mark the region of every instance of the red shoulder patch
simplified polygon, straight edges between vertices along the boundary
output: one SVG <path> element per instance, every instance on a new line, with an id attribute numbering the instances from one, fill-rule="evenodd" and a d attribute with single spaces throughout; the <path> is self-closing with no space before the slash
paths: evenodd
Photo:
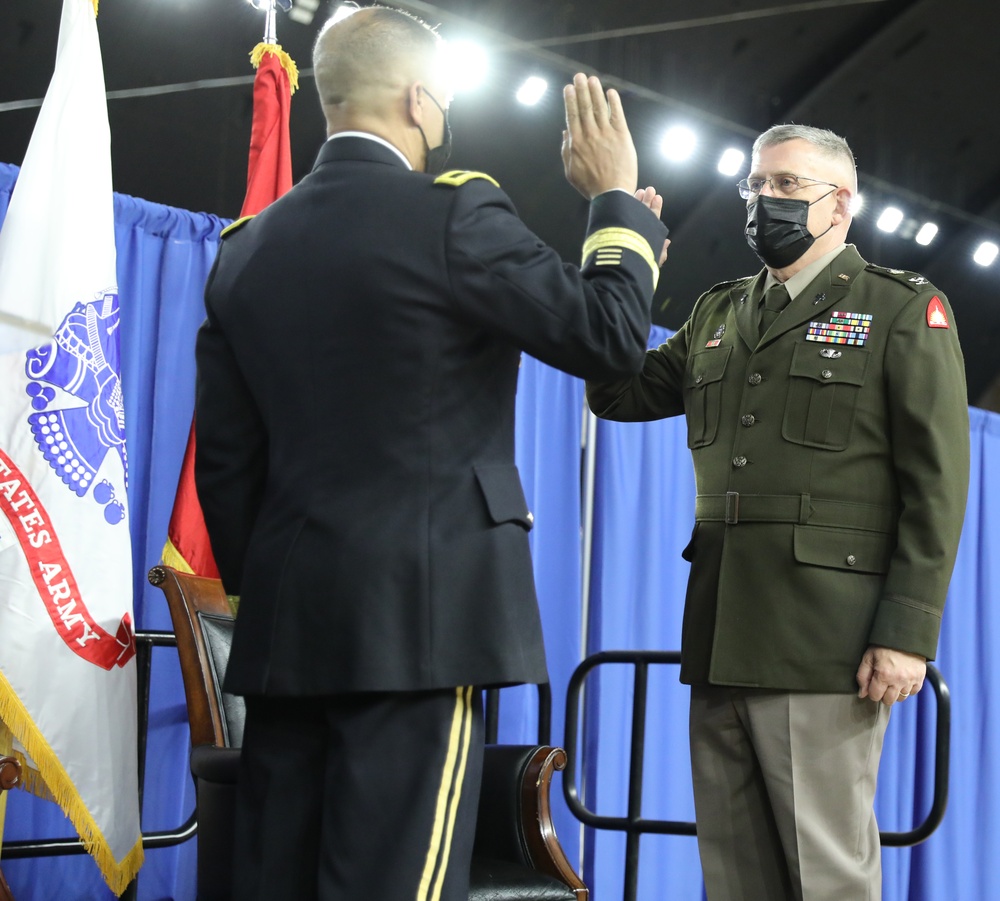
<path id="1" fill-rule="evenodd" d="M 934 295 L 929 302 L 926 311 L 926 319 L 928 327 L 949 329 L 950 325 L 943 304 L 938 296 Z"/>

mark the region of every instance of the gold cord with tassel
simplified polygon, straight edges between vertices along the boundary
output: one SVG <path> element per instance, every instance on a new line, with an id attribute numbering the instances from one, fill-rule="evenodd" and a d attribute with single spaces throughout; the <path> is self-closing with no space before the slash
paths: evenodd
<path id="1" fill-rule="evenodd" d="M 287 52 L 283 50 L 279 44 L 261 42 L 250 52 L 250 61 L 254 68 L 258 68 L 265 53 L 272 53 L 277 57 L 282 67 L 288 75 L 291 93 L 294 94 L 298 87 L 298 68 Z"/>

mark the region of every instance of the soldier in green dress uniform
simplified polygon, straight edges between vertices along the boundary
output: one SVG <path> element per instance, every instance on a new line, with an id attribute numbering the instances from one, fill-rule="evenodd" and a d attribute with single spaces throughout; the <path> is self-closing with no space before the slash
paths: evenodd
<path id="1" fill-rule="evenodd" d="M 681 680 L 691 685 L 690 734 L 699 846 L 709 901 L 843 901 L 881 897 L 880 847 L 872 800 L 890 706 L 920 691 L 936 643 L 965 510 L 969 463 L 967 398 L 962 353 L 946 295 L 919 274 L 868 264 L 846 240 L 857 183 L 853 154 L 845 141 L 827 130 L 779 124 L 756 139 L 750 175 L 739 184 L 747 205 L 746 239 L 765 265 L 757 275 L 716 285 L 699 298 L 687 323 L 664 344 L 648 353 L 641 375 L 610 383 L 588 383 L 588 404 L 603 419 L 638 421 L 685 414 L 697 485 L 694 533 L 684 555 L 691 563 L 683 626 Z"/>

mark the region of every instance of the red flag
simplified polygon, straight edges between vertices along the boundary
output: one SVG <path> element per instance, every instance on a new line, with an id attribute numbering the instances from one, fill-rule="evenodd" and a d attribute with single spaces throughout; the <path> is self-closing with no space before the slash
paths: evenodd
<path id="1" fill-rule="evenodd" d="M 278 44 L 257 44 L 250 56 L 257 71 L 254 82 L 254 100 L 246 193 L 240 217 L 253 216 L 292 187 L 289 127 L 290 97 L 299 85 L 296 65 Z M 194 475 L 195 436 L 192 422 L 168 530 L 168 539 L 163 551 L 163 561 L 174 568 L 206 577 L 218 578 L 219 574 L 211 550 L 202 512 L 196 491 Z"/>

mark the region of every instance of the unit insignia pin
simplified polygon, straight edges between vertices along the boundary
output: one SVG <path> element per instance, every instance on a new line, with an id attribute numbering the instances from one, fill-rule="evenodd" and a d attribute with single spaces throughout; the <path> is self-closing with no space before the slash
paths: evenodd
<path id="1" fill-rule="evenodd" d="M 719 346 L 726 330 L 725 324 L 720 324 L 713 335 L 713 339 L 708 341 L 705 346 L 708 348 Z"/>
<path id="2" fill-rule="evenodd" d="M 826 298 L 825 292 L 821 292 L 816 295 L 812 304 L 816 305 L 823 302 Z"/>
<path id="3" fill-rule="evenodd" d="M 909 281 L 914 284 L 920 286 L 924 285 L 929 284 L 929 280 L 922 276 L 915 276 L 917 277 L 910 278 Z"/>

